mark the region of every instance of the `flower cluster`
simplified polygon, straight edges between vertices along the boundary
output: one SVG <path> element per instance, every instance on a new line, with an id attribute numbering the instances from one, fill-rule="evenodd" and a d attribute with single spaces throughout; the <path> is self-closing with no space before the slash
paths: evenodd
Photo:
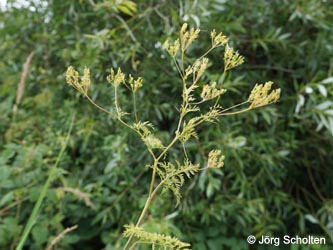
<path id="1" fill-rule="evenodd" d="M 223 155 L 222 154 L 220 150 L 211 150 L 208 156 L 207 168 L 222 168 L 224 165 L 225 156 Z"/>
<path id="2" fill-rule="evenodd" d="M 136 92 L 137 90 L 143 86 L 143 81 L 142 77 L 137 78 L 139 79 L 135 79 L 131 76 L 133 75 L 129 75 L 129 79 L 128 79 L 132 92 Z"/>
<path id="3" fill-rule="evenodd" d="M 110 71 L 110 75 L 107 76 L 107 81 L 115 87 L 119 86 L 120 83 L 125 84 L 125 75 L 121 70 L 119 67 L 117 72 L 116 74 L 112 68 Z"/>
<path id="4" fill-rule="evenodd" d="M 273 82 L 269 81 L 264 84 L 256 84 L 254 88 L 253 88 L 249 97 L 247 101 L 251 103 L 250 108 L 255 108 L 267 105 L 273 103 L 277 102 L 279 100 L 281 92 L 281 88 L 273 90 L 270 93 L 271 87 L 272 89 Z"/>
<path id="5" fill-rule="evenodd" d="M 244 57 L 242 56 L 237 52 L 235 52 L 233 48 L 227 45 L 225 49 L 224 56 L 224 70 L 225 72 L 240 65 L 244 62 Z"/>
<path id="6" fill-rule="evenodd" d="M 194 84 L 198 82 L 198 81 L 204 73 L 206 69 L 208 66 L 208 62 L 209 62 L 208 58 L 204 57 L 200 60 L 196 60 L 193 64 L 194 65 L 189 65 L 185 71 L 185 75 L 184 76 L 186 80 L 189 75 L 193 74 L 193 82 Z"/>
<path id="7" fill-rule="evenodd" d="M 218 35 L 214 29 L 212 32 L 211 30 L 210 36 L 211 34 L 212 43 L 212 47 L 214 48 L 220 46 L 225 46 L 227 44 L 228 40 L 228 38 L 220 32 Z"/>
<path id="8" fill-rule="evenodd" d="M 208 100 L 213 99 L 225 93 L 226 91 L 226 89 L 221 89 L 217 88 L 217 84 L 218 83 L 214 82 L 210 85 L 206 84 L 207 85 L 204 85 L 201 93 L 201 97 L 204 101 Z"/>
<path id="9" fill-rule="evenodd" d="M 171 43 L 170 45 L 169 40 L 166 40 L 163 45 L 163 48 L 167 50 L 167 51 L 170 55 L 171 57 L 175 58 L 179 49 L 180 46 L 179 39 L 178 39 L 174 41 L 172 45 Z"/>
<path id="10" fill-rule="evenodd" d="M 66 83 L 72 86 L 80 92 L 80 93 L 85 95 L 86 96 L 87 96 L 89 87 L 91 82 L 90 79 L 90 71 L 86 66 L 84 69 L 84 73 L 82 79 L 80 79 L 79 73 L 71 66 L 67 68 L 66 75 Z"/>
<path id="11" fill-rule="evenodd" d="M 181 48 L 183 52 L 189 47 L 198 36 L 200 32 L 200 29 L 197 29 L 191 28 L 189 32 L 187 29 L 188 27 L 187 23 L 184 23 L 180 31 L 180 40 Z"/>

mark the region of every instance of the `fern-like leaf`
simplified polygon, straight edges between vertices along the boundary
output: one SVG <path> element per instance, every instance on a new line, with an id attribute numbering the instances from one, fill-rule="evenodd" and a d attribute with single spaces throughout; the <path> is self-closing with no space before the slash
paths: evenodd
<path id="1" fill-rule="evenodd" d="M 176 165 L 173 164 L 169 162 L 167 163 L 161 163 L 159 168 L 158 169 L 158 173 L 161 179 L 162 179 L 163 187 L 163 191 L 161 192 L 171 191 L 174 195 L 176 198 L 176 206 L 178 206 L 180 202 L 181 196 L 180 189 L 184 183 L 185 181 L 184 175 L 185 175 L 189 178 L 197 172 L 199 171 L 199 166 L 198 164 L 194 165 L 187 160 L 186 160 L 183 165 L 176 161 Z"/>
<path id="2" fill-rule="evenodd" d="M 158 149 L 163 149 L 164 147 L 162 143 L 156 136 L 152 134 L 151 130 L 155 129 L 154 128 L 153 125 L 149 122 L 148 121 L 144 122 L 139 121 L 138 123 L 134 123 L 132 126 L 134 130 L 138 132 L 138 133 L 141 137 L 142 141 L 146 144 L 149 149 L 160 148 Z"/>
<path id="3" fill-rule="evenodd" d="M 153 249 L 168 250 L 190 250 L 190 244 L 181 241 L 176 238 L 169 236 L 164 235 L 155 233 L 146 232 L 143 228 L 132 225 L 125 225 L 125 230 L 123 234 L 123 237 L 132 237 L 136 240 L 136 244 L 151 244 Z"/>

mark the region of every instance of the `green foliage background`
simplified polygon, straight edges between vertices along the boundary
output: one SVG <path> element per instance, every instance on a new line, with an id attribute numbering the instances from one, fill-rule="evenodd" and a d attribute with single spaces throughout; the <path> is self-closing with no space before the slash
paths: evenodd
<path id="1" fill-rule="evenodd" d="M 183 188 L 183 199 L 179 207 L 174 208 L 175 202 L 167 195 L 155 200 L 145 227 L 149 231 L 173 235 L 192 243 L 193 249 L 203 250 L 238 249 L 274 249 L 257 245 L 250 246 L 245 242 L 248 235 L 311 235 L 326 236 L 329 245 L 333 239 L 333 173 L 332 168 L 333 146 L 333 27 L 333 2 L 313 0 L 265 0 L 159 1 L 115 1 L 29 1 L 27 6 L 15 7 L 16 1 L 11 0 L 0 14 L 0 249 L 14 249 L 47 175 L 59 152 L 74 113 L 75 124 L 67 149 L 33 230 L 24 249 L 43 249 L 66 227 L 78 224 L 78 229 L 70 233 L 59 242 L 57 249 L 120 249 L 124 242 L 119 236 L 123 230 L 123 225 L 136 220 L 145 200 L 150 176 L 145 166 L 149 158 L 138 138 L 111 118 L 98 111 L 65 84 L 64 72 L 69 64 L 81 69 L 86 65 L 90 67 L 94 81 L 92 88 L 93 98 L 107 108 L 112 108 L 112 92 L 104 79 L 109 67 L 119 67 L 135 76 L 142 76 L 145 81 L 138 108 L 141 116 L 152 121 L 162 139 L 174 131 L 181 91 L 179 80 L 170 60 L 161 49 L 161 45 L 169 36 L 174 36 L 184 21 L 202 30 L 201 40 L 194 45 L 193 56 L 210 42 L 209 33 L 213 28 L 228 35 L 233 44 L 246 59 L 245 63 L 227 76 L 226 87 L 229 93 L 223 96 L 225 106 L 246 99 L 254 83 L 272 80 L 282 89 L 282 98 L 277 104 L 236 116 L 223 118 L 219 124 L 200 127 L 199 139 L 188 142 L 191 158 L 204 162 L 206 153 L 213 147 L 220 149 L 226 157 L 225 169 L 200 173 Z M 30 66 L 23 97 L 16 114 L 12 112 L 18 84 L 25 60 L 31 51 L 35 53 Z M 222 70 L 222 54 L 215 53 L 211 59 L 213 64 L 208 70 L 208 80 L 217 80 Z M 120 98 L 124 108 L 131 108 L 130 96 L 123 92 Z M 285 246 L 279 249 L 320 249 L 310 246 Z M 171 151 L 176 159 L 182 148 Z M 64 187 L 69 187 L 82 193 L 71 192 Z"/>

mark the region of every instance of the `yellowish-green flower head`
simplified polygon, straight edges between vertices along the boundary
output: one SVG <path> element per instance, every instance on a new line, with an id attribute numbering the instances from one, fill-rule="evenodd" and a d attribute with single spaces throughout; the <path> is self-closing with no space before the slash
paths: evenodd
<path id="1" fill-rule="evenodd" d="M 211 150 L 208 156 L 207 168 L 222 168 L 224 165 L 225 156 L 223 155 L 222 154 L 220 150 Z"/>
<path id="2" fill-rule="evenodd" d="M 209 84 L 204 85 L 201 94 L 201 98 L 204 100 L 208 100 L 213 99 L 225 93 L 226 91 L 226 89 L 219 89 L 216 82 L 213 82 L 213 83 L 209 85 Z"/>
<path id="3" fill-rule="evenodd" d="M 84 73 L 82 79 L 80 79 L 79 73 L 71 66 L 69 66 L 66 72 L 66 81 L 67 83 L 75 88 L 81 93 L 87 96 L 89 87 L 91 83 L 90 78 L 90 71 L 86 66 L 84 69 Z"/>
<path id="4" fill-rule="evenodd" d="M 121 70 L 119 67 L 117 72 L 116 74 L 112 68 L 110 71 L 110 75 L 107 76 L 107 81 L 115 87 L 118 87 L 120 83 L 125 84 L 125 75 Z"/>
<path id="5" fill-rule="evenodd" d="M 168 40 L 165 41 L 163 45 L 163 48 L 167 50 L 167 51 L 170 55 L 171 56 L 174 58 L 176 57 L 178 51 L 180 46 L 179 39 L 176 40 L 172 43 L 174 44 L 170 44 Z"/>
<path id="6" fill-rule="evenodd" d="M 247 101 L 251 103 L 250 108 L 255 108 L 267 105 L 273 103 L 277 102 L 279 100 L 281 92 L 281 88 L 270 91 L 272 87 L 273 83 L 272 81 L 269 81 L 264 84 L 256 84 L 254 88 L 253 88 L 249 97 Z"/>
<path id="7" fill-rule="evenodd" d="M 184 23 L 180 31 L 180 40 L 181 50 L 184 52 L 188 49 L 191 44 L 198 38 L 200 31 L 200 29 L 197 29 L 191 28 L 189 32 L 187 29 L 188 27 L 187 23 Z"/>
<path id="8" fill-rule="evenodd" d="M 210 34 L 212 41 L 212 47 L 214 48 L 220 46 L 225 46 L 227 44 L 228 40 L 228 38 L 220 32 L 218 35 L 214 29 L 213 32 L 212 30 Z"/>
<path id="9" fill-rule="evenodd" d="M 142 77 L 137 78 L 139 79 L 134 79 L 130 73 L 128 81 L 131 89 L 133 93 L 137 92 L 137 90 L 143 86 L 143 81 Z"/>
<path id="10" fill-rule="evenodd" d="M 225 49 L 224 56 L 224 70 L 225 72 L 240 65 L 244 63 L 244 57 L 242 56 L 237 52 L 235 52 L 233 48 L 227 45 Z"/>

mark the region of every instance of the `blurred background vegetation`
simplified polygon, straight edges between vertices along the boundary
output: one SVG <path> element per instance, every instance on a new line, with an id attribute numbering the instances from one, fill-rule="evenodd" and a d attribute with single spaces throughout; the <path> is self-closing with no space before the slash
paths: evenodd
<path id="1" fill-rule="evenodd" d="M 144 78 L 144 90 L 140 92 L 138 109 L 143 120 L 151 120 L 159 131 L 159 138 L 166 138 L 174 131 L 181 91 L 179 80 L 170 60 L 161 49 L 161 44 L 169 37 L 174 37 L 183 23 L 187 22 L 193 27 L 200 27 L 202 34 L 199 42 L 195 43 L 191 52 L 193 58 L 210 44 L 209 34 L 213 28 L 229 36 L 232 44 L 246 59 L 245 63 L 227 76 L 225 86 L 229 92 L 223 98 L 223 105 L 228 106 L 246 99 L 254 84 L 272 80 L 282 89 L 282 98 L 277 104 L 236 116 L 223 118 L 219 124 L 201 127 L 198 139 L 188 143 L 191 158 L 201 163 L 211 148 L 221 149 L 227 158 L 223 171 L 204 171 L 187 183 L 183 190 L 183 201 L 176 209 L 168 196 L 156 199 L 144 228 L 151 231 L 174 235 L 185 241 L 191 242 L 194 250 L 253 249 L 277 249 L 273 246 L 247 245 L 246 240 L 247 235 L 296 236 L 316 235 L 326 237 L 329 245 L 333 239 L 333 98 L 333 1 L 315 0 L 247 0 L 147 1 L 111 0 L 25 1 L 8 0 L 6 6 L 1 6 L 0 19 L 0 249 L 14 249 L 45 181 L 50 167 L 56 159 L 74 113 L 75 122 L 68 146 L 38 218 L 24 249 L 45 249 L 52 239 L 66 228 L 75 225 L 79 226 L 59 242 L 56 249 L 80 250 L 101 249 L 120 249 L 124 241 L 119 238 L 124 224 L 136 221 L 146 197 L 150 175 L 144 166 L 150 159 L 136 136 L 109 117 L 97 110 L 65 83 L 64 74 L 67 66 L 72 65 L 82 70 L 86 64 L 90 68 L 94 83 L 91 90 L 94 99 L 108 109 L 112 107 L 113 92 L 104 79 L 110 67 L 122 67 L 123 71 Z M 213 63 L 208 70 L 207 80 L 218 80 L 223 69 L 221 50 L 210 57 Z M 295 246 L 279 246 L 279 249 L 332 249 L 328 246 Z M 130 96 L 123 92 L 120 97 L 124 110 L 131 108 Z M 29 54 L 31 61 L 26 64 L 26 77 L 22 73 Z M 182 148 L 175 148 L 172 152 L 176 158 Z"/>

